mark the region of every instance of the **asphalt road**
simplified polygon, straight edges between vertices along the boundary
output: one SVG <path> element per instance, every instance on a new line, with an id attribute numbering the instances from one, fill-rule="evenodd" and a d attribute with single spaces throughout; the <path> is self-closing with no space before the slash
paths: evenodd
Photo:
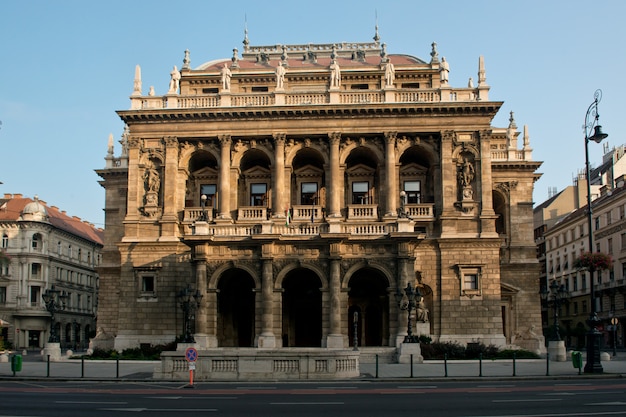
<path id="1" fill-rule="evenodd" d="M 206 383 L 194 384 L 193 390 L 182 383 L 124 382 L 0 381 L 0 417 L 5 417 L 130 416 L 169 416 L 219 415 L 232 417 L 299 416 L 305 417 L 334 416 L 348 417 L 412 415 L 446 417 L 546 417 L 569 416 L 626 416 L 626 380 L 620 378 L 571 380 L 482 380 L 443 382 L 413 381 L 309 383 Z"/>

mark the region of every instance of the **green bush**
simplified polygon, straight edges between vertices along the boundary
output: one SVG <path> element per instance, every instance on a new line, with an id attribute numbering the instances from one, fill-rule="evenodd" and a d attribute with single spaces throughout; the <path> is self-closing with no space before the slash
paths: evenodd
<path id="1" fill-rule="evenodd" d="M 521 349 L 517 350 L 510 349 L 500 350 L 496 345 L 485 345 L 479 342 L 469 343 L 465 346 L 455 342 L 441 342 L 430 343 L 420 342 L 422 356 L 425 360 L 444 359 L 444 356 L 451 360 L 468 359 L 479 359 L 482 354 L 482 359 L 512 359 L 514 354 L 517 359 L 536 359 L 540 357 L 533 352 Z"/>
<path id="2" fill-rule="evenodd" d="M 512 359 L 514 354 L 517 359 L 539 359 L 540 356 L 533 352 L 526 350 L 521 349 L 517 350 L 509 349 L 504 349 L 506 350 L 499 351 L 497 355 L 497 359 Z"/>

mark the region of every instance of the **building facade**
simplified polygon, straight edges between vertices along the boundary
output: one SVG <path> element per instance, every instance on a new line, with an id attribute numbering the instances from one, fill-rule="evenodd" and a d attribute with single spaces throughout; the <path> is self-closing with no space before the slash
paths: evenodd
<path id="1" fill-rule="evenodd" d="M 143 93 L 139 66 L 136 70 L 130 109 L 117 112 L 126 125 L 118 157 L 111 136 L 105 169 L 97 170 L 106 193 L 106 220 L 98 318 L 100 345 L 122 349 L 145 343 L 167 343 L 183 332 L 183 314 L 178 296 L 188 285 L 202 297 L 193 315 L 195 340 L 200 347 L 299 347 L 398 346 L 409 331 L 409 312 L 398 296 L 407 286 L 419 289 L 428 313 L 411 311 L 412 332 L 441 341 L 544 346 L 534 329 L 540 327 L 539 266 L 535 254 L 532 223 L 532 192 L 540 162 L 533 161 L 526 129 L 521 143 L 512 113 L 508 128 L 490 126 L 503 102 L 490 100 L 483 57 L 479 57 L 477 82 L 458 89 L 449 86 L 449 67 L 433 42 L 428 62 L 409 55 L 389 54 L 377 36 L 369 43 L 250 46 L 246 33 L 242 55 L 234 48 L 232 58 L 210 61 L 192 69 L 187 50 L 180 71 L 174 66 L 167 94 Z"/>
<path id="2" fill-rule="evenodd" d="M 555 336 L 554 325 L 555 312 L 561 329 L 560 334 L 568 347 L 579 348 L 585 346 L 586 320 L 590 311 L 590 279 L 588 273 L 574 268 L 574 261 L 582 252 L 590 250 L 588 240 L 587 196 L 586 176 L 584 172 L 579 173 L 571 185 L 535 207 L 534 212 L 535 236 L 539 261 L 542 267 L 541 280 L 542 290 L 547 290 L 554 281 L 567 290 L 566 298 L 556 312 L 553 303 L 544 304 L 542 310 L 544 335 L 552 340 Z M 593 213 L 594 240 L 596 244 L 592 251 L 599 251 L 611 255 L 614 261 L 613 269 L 597 275 L 594 289 L 596 311 L 603 322 L 601 330 L 604 334 L 603 348 L 611 348 L 615 339 L 616 346 L 622 347 L 624 343 L 624 334 L 622 322 L 624 318 L 624 302 L 620 295 L 626 291 L 626 270 L 621 265 L 626 263 L 622 252 L 626 250 L 626 237 L 621 234 L 625 197 L 623 188 L 626 178 L 625 144 L 611 148 L 605 143 L 602 163 L 591 170 L 591 194 Z M 618 320 L 618 325 L 610 324 L 613 317 Z"/>
<path id="3" fill-rule="evenodd" d="M 591 302 L 595 303 L 595 310 L 602 323 L 598 330 L 603 333 L 601 348 L 609 350 L 614 347 L 624 347 L 624 321 L 626 317 L 626 190 L 624 184 L 625 176 L 615 181 L 618 186 L 596 198 L 592 203 L 593 213 L 592 221 L 594 246 L 591 251 L 610 254 L 614 262 L 611 269 L 595 272 L 592 283 L 588 271 L 575 269 L 575 260 L 581 253 L 590 251 L 588 241 L 588 220 L 586 206 L 574 211 L 550 228 L 545 234 L 547 281 L 546 286 L 556 281 L 558 285 L 563 285 L 567 293 L 564 301 L 555 313 L 553 304 L 546 309 L 546 335 L 554 338 L 555 319 L 560 329 L 560 335 L 568 347 L 575 348 L 585 347 L 585 339 L 588 328 L 586 321 L 591 310 Z M 594 285 L 594 300 L 591 299 L 590 285 Z M 617 319 L 617 323 L 612 323 L 612 319 Z"/>
<path id="4" fill-rule="evenodd" d="M 52 327 L 60 339 L 61 347 L 69 349 L 82 349 L 88 346 L 89 338 L 95 336 L 98 276 L 95 269 L 99 263 L 103 240 L 103 231 L 76 217 L 70 217 L 63 211 L 40 200 L 27 198 L 19 194 L 6 194 L 0 200 L 0 230 L 2 258 L 0 262 L 0 318 L 5 326 L 0 328 L 2 339 L 17 349 L 41 349 L 48 340 Z M 64 295 L 63 309 L 54 313 L 54 323 L 50 323 L 52 316 L 46 305 L 45 298 L 51 289 Z"/>

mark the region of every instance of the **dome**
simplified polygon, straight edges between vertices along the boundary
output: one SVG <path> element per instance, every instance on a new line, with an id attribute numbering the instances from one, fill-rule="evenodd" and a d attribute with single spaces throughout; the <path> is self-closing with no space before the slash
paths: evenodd
<path id="1" fill-rule="evenodd" d="M 46 207 L 39 201 L 37 196 L 35 196 L 33 201 L 25 205 L 22 211 L 22 220 L 48 220 L 48 213 Z"/>

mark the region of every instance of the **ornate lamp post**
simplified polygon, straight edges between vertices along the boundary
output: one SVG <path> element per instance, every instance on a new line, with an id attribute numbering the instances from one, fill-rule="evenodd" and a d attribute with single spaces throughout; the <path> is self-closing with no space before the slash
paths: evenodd
<path id="1" fill-rule="evenodd" d="M 208 198 L 206 194 L 202 194 L 201 199 L 201 208 L 202 212 L 199 220 L 204 221 L 208 221 L 208 217 L 206 209 L 206 204 L 207 198 Z"/>
<path id="2" fill-rule="evenodd" d="M 567 301 L 568 292 L 563 284 L 559 285 L 556 281 L 552 281 L 549 290 L 544 288 L 541 293 L 541 297 L 546 303 L 548 307 L 552 305 L 554 312 L 554 332 L 556 342 L 561 340 L 559 331 L 558 314 L 561 304 Z"/>
<path id="3" fill-rule="evenodd" d="M 590 253 L 594 252 L 592 207 L 591 200 L 591 183 L 588 144 L 591 139 L 598 144 L 609 135 L 604 133 L 599 123 L 598 104 L 601 100 L 602 96 L 602 92 L 598 89 L 594 94 L 594 100 L 586 112 L 584 127 L 585 139 L 585 156 L 587 188 L 587 212 L 588 234 L 588 249 Z M 594 268 L 589 268 L 590 280 L 590 298 L 591 304 L 590 313 L 587 323 L 590 328 L 587 334 L 587 361 L 583 371 L 586 373 L 603 373 L 603 368 L 600 359 L 600 340 L 601 334 L 597 329 L 600 321 L 596 313 L 594 283 Z"/>
<path id="4" fill-rule="evenodd" d="M 42 297 L 44 301 L 46 309 L 51 314 L 51 320 L 50 335 L 47 343 L 60 343 L 60 335 L 56 333 L 55 322 L 55 313 L 65 309 L 68 296 L 65 291 L 60 291 L 55 289 L 53 284 L 50 289 L 48 289 L 43 293 Z"/>
<path id="5" fill-rule="evenodd" d="M 195 343 L 192 331 L 192 322 L 195 318 L 195 312 L 199 307 L 203 297 L 199 290 L 193 290 L 189 285 L 177 294 L 177 300 L 183 312 L 183 330 L 184 336 L 183 343 Z"/>
<path id="6" fill-rule="evenodd" d="M 404 343 L 418 343 L 418 339 L 413 334 L 413 330 L 412 311 L 416 310 L 417 303 L 421 300 L 422 296 L 418 288 L 412 286 L 409 282 L 403 293 L 398 287 L 396 294 L 395 294 L 398 306 L 402 310 L 406 310 L 408 314 L 407 323 L 407 335 L 404 339 Z"/>

